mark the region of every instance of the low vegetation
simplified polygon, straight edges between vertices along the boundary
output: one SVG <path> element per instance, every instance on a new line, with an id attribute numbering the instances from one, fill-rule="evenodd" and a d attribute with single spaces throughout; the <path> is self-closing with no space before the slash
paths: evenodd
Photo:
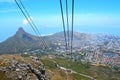
<path id="1" fill-rule="evenodd" d="M 71 73 L 65 74 L 66 72 L 57 68 L 56 64 L 57 64 L 68 69 L 70 69 L 78 73 L 84 74 L 95 78 L 97 80 L 120 80 L 120 74 L 113 71 L 107 66 L 95 66 L 89 65 L 89 67 L 84 66 L 87 64 L 83 64 L 79 62 L 75 62 L 75 61 L 63 58 L 53 57 L 52 58 L 48 56 L 43 56 L 45 57 L 41 57 L 41 59 L 48 72 L 51 76 L 49 77 L 51 77 L 51 80 L 59 80 L 55 78 L 53 77 L 56 76 L 57 77 L 58 76 L 62 78 L 60 80 L 66 80 L 66 77 L 68 77 L 68 80 L 90 80 L 90 78 L 85 77 L 75 73 Z M 54 76 L 52 75 L 51 75 L 51 71 L 54 75 Z M 67 75 L 69 76 L 66 76 Z"/>
<path id="2" fill-rule="evenodd" d="M 0 80 L 13 80 L 11 79 L 6 77 L 5 73 L 2 71 L 0 71 Z"/>

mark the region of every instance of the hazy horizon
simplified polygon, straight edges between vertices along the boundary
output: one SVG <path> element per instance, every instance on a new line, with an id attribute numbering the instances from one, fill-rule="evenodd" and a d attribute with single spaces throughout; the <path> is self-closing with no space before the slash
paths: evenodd
<path id="1" fill-rule="evenodd" d="M 120 1 L 118 0 L 79 0 L 75 0 L 74 20 L 74 31 L 85 33 L 100 33 L 105 34 L 120 35 L 119 31 L 120 29 L 120 4 L 119 6 Z M 37 1 L 31 0 L 21 0 L 28 11 L 31 17 L 36 24 L 39 30 L 42 35 L 48 34 L 52 34 L 58 32 L 63 31 L 62 24 L 59 0 L 35 0 Z M 19 27 L 23 27 L 27 33 L 35 34 L 34 33 L 32 29 L 29 25 L 25 18 L 22 14 L 17 6 L 14 1 L 15 0 L 1 0 L 0 3 L 0 18 L 1 16 L 0 22 L 1 26 L 0 33 L 0 42 L 15 34 L 15 33 Z M 71 26 L 71 2 L 73 1 L 69 0 L 68 2 L 69 10 L 69 23 Z M 63 4 L 64 15 L 66 18 L 65 7 L 65 0 L 62 0 Z"/>

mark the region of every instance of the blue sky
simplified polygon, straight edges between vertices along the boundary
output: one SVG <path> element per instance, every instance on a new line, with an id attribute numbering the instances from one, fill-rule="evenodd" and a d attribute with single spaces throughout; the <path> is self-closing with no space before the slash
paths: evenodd
<path id="1" fill-rule="evenodd" d="M 120 29 L 120 0 L 75 0 L 75 12 L 74 17 L 75 15 L 74 22 L 74 30 L 79 32 L 94 33 L 102 33 L 109 34 L 120 35 L 119 31 Z M 60 9 L 59 0 L 22 0 L 23 3 L 26 8 L 31 16 L 31 17 L 36 24 L 41 34 L 51 34 L 56 32 L 63 31 L 61 18 Z M 34 34 L 33 30 L 31 28 L 27 23 L 24 17 L 15 3 L 14 0 L 0 0 L 0 37 L 0 41 L 2 41 L 13 35 L 17 30 L 19 27 L 23 27 L 26 31 L 32 34 Z M 68 0 L 69 10 L 69 24 L 71 21 L 71 0 Z M 61 0 L 63 1 L 64 14 L 65 16 L 65 0 Z"/>

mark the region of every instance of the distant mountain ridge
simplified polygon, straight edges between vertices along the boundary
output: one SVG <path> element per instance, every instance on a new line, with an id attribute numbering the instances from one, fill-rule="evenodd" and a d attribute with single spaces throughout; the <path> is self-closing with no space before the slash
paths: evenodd
<path id="1" fill-rule="evenodd" d="M 39 40 L 38 36 L 35 36 L 28 33 L 24 31 L 24 30 L 21 26 L 16 33 L 16 34 L 4 41 L 0 43 L 0 54 L 9 53 L 16 53 L 28 51 L 37 50 L 39 50 L 37 49 L 41 50 L 43 49 L 43 45 L 41 41 L 42 40 Z M 120 43 L 119 45 L 120 41 L 120 37 L 119 36 L 115 37 L 110 35 L 102 35 L 90 34 L 75 32 L 73 34 L 74 38 L 73 39 L 73 48 L 80 49 L 78 50 L 87 49 L 96 49 L 101 47 L 108 50 L 109 49 L 115 49 L 113 48 L 119 49 Z M 63 32 L 59 32 L 57 33 L 56 33 L 52 35 L 44 36 L 43 36 L 39 38 L 44 39 L 48 46 L 48 48 L 50 48 L 56 50 L 58 46 L 60 49 L 60 47 L 64 47 L 65 44 L 64 39 L 64 34 Z"/>
<path id="2" fill-rule="evenodd" d="M 41 43 L 37 36 L 32 35 L 24 31 L 22 27 L 20 27 L 14 36 L 11 37 L 4 41 L 5 42 L 0 43 L 0 53 L 14 53 L 21 52 L 22 50 L 22 52 L 27 50 L 28 49 L 35 49 L 39 48 L 40 50 L 41 46 Z"/>

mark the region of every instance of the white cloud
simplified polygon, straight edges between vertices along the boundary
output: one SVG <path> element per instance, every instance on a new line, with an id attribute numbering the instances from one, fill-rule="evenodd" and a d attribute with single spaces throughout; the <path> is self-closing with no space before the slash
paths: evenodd
<path id="1" fill-rule="evenodd" d="M 18 12 L 20 10 L 16 9 L 3 9 L 5 10 L 0 10 L 0 13 L 7 13 L 14 12 Z"/>
<path id="2" fill-rule="evenodd" d="M 45 36 L 52 35 L 54 34 L 43 34 L 40 36 Z"/>
<path id="3" fill-rule="evenodd" d="M 25 25 L 29 23 L 28 22 L 25 18 L 23 21 L 23 25 L 24 23 Z"/>
<path id="4" fill-rule="evenodd" d="M 33 21 L 33 17 L 31 15 L 30 18 L 29 17 L 27 21 L 27 19 L 24 19 L 23 21 L 23 25 L 27 25 L 28 24 L 28 20 L 30 21 L 31 23 L 31 18 Z"/>

